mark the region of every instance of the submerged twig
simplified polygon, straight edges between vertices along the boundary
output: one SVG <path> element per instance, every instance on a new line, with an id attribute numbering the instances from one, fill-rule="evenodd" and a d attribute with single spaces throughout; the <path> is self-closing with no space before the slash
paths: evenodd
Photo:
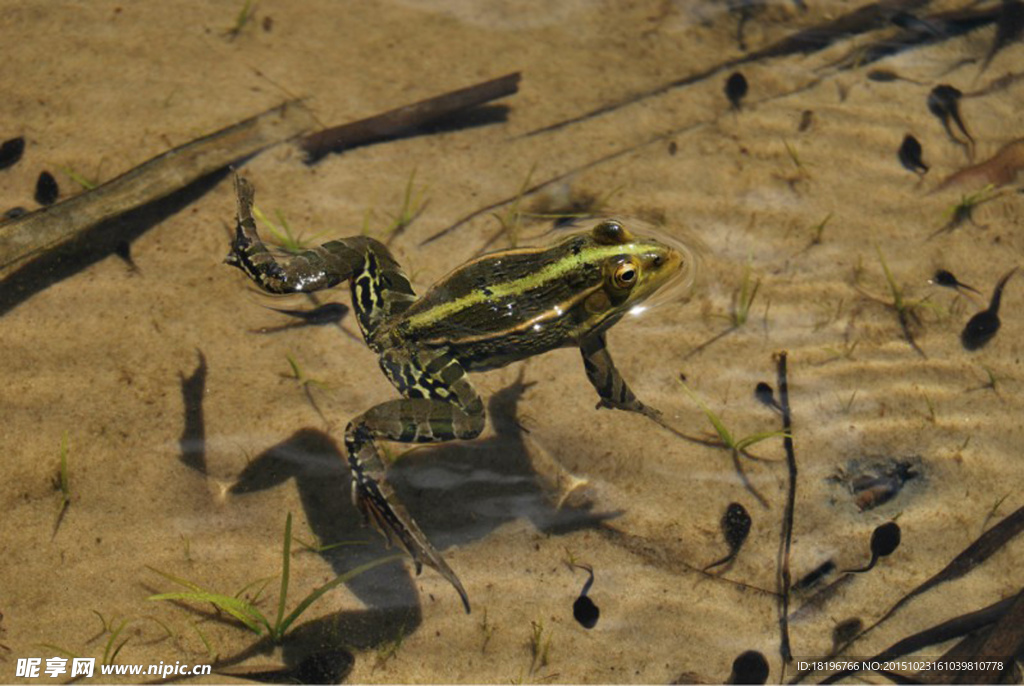
<path id="1" fill-rule="evenodd" d="M 944 568 L 905 595 L 896 603 L 878 620 L 845 643 L 835 648 L 827 657 L 831 658 L 842 653 L 846 648 L 862 638 L 888 619 L 912 599 L 941 584 L 962 577 L 979 565 L 1024 531 L 1024 507 L 1021 507 L 979 537 L 958 555 Z M 962 620 L 987 612 L 995 612 L 1000 607 L 999 613 L 983 621 L 987 624 L 997 620 L 1009 605 L 1010 599 L 988 607 L 975 613 L 970 613 L 957 619 Z M 891 651 L 904 648 L 901 644 L 911 641 L 911 637 L 896 644 L 879 655 L 891 657 Z M 814 670 L 804 670 L 796 676 L 792 683 L 800 681 Z M 955 634 L 938 640 L 947 640 L 961 634 Z M 937 632 L 945 624 L 932 628 Z M 967 633 L 979 627 L 975 626 L 962 633 Z"/>
<path id="2" fill-rule="evenodd" d="M 784 449 L 785 449 L 788 471 L 787 499 L 784 514 L 778 564 L 778 588 L 780 605 L 779 610 L 780 614 L 779 619 L 781 635 L 780 653 L 785 664 L 792 660 L 788 625 L 789 605 L 789 596 L 791 584 L 790 557 L 797 480 L 798 472 L 792 435 L 792 421 L 788 390 L 787 361 L 787 351 L 781 351 L 777 357 L 777 368 L 779 392 L 779 404 L 782 416 Z"/>
<path id="3" fill-rule="evenodd" d="M 307 162 L 314 162 L 332 152 L 336 152 L 372 141 L 399 135 L 447 116 L 517 92 L 520 74 L 516 72 L 468 87 L 429 98 L 367 118 L 322 130 L 304 137 L 299 146 L 307 153 Z"/>
<path id="4" fill-rule="evenodd" d="M 168 151 L 93 189 L 11 221 L 0 223 L 0 275 L 4 276 L 33 258 L 72 239 L 93 226 L 164 197 L 218 170 L 301 133 L 312 125 L 312 118 L 308 110 L 297 101 L 290 101 L 263 113 Z"/>

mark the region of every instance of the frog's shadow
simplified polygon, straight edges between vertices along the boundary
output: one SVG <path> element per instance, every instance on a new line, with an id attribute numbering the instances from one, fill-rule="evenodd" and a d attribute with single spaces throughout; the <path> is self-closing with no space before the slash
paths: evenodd
<path id="1" fill-rule="evenodd" d="M 387 477 L 405 507 L 438 550 L 480 539 L 502 524 L 525 516 L 541 531 L 559 533 L 595 526 L 612 515 L 590 513 L 587 508 L 555 507 L 536 477 L 515 418 L 516 405 L 528 386 L 520 380 L 492 395 L 487 407 L 495 434 L 487 439 L 430 446 L 415 451 L 390 468 Z M 384 538 L 362 526 L 362 518 L 350 500 L 351 479 L 343 452 L 332 437 L 318 430 L 306 427 L 259 455 L 242 471 L 230 492 L 236 496 L 266 490 L 294 478 L 310 528 L 323 545 L 349 541 L 367 541 L 366 545 L 341 545 L 318 552 L 338 575 L 385 554 Z M 347 586 L 363 603 L 372 608 L 414 607 L 416 616 L 407 618 L 418 625 L 419 598 L 405 559 L 375 569 L 352 579 Z M 463 579 L 472 599 L 474 581 Z"/>

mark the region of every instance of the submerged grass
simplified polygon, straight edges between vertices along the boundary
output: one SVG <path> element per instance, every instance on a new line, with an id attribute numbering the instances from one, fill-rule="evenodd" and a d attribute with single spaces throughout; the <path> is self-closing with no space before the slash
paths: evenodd
<path id="1" fill-rule="evenodd" d="M 751 483 L 743 470 L 739 459 L 741 455 L 753 459 L 758 459 L 745 451 L 756 444 L 769 439 L 778 437 L 787 438 L 790 434 L 779 430 L 755 433 L 741 438 L 736 438 L 721 419 L 688 385 L 681 374 L 680 382 L 685 392 L 698 406 L 702 410 L 717 434 L 722 446 L 729 451 L 734 468 L 747 491 L 753 495 L 764 508 L 768 506 L 767 500 Z"/>
<path id="2" fill-rule="evenodd" d="M 68 465 L 69 443 L 69 437 L 66 430 L 62 436 L 60 451 L 60 462 L 58 474 L 55 480 L 55 486 L 60 490 L 60 500 L 58 504 L 58 510 L 55 519 L 52 537 L 55 537 L 58 530 L 65 516 L 71 501 L 71 495 Z"/>
<path id="3" fill-rule="evenodd" d="M 888 304 L 896 313 L 904 338 L 913 349 L 923 358 L 927 358 L 926 354 L 918 345 L 912 331 L 912 325 L 920 324 L 918 310 L 927 304 L 923 301 L 910 302 L 904 299 L 902 288 L 898 286 L 880 248 L 876 245 L 876 249 L 892 298 L 892 303 Z"/>
<path id="4" fill-rule="evenodd" d="M 330 590 L 380 565 L 399 559 L 398 555 L 385 557 L 359 566 L 316 588 L 299 602 L 291 612 L 286 614 L 287 600 L 290 583 L 290 565 L 292 538 L 292 517 L 290 512 L 286 519 L 282 556 L 281 581 L 275 618 L 272 622 L 254 603 L 238 596 L 259 582 L 250 583 L 234 596 L 209 591 L 191 581 L 151 567 L 148 569 L 189 590 L 182 592 L 171 592 L 152 595 L 147 599 L 153 601 L 176 601 L 208 603 L 233 617 L 257 635 L 267 634 L 275 643 L 280 643 L 294 623 L 311 605 Z"/>
<path id="5" fill-rule="evenodd" d="M 760 442 L 773 438 L 786 436 L 786 432 L 778 430 L 756 433 L 737 439 L 718 416 L 689 386 L 684 380 L 679 379 L 684 391 L 698 406 L 704 413 L 719 437 L 723 446 L 735 454 L 741 454 L 748 448 Z"/>
<path id="6" fill-rule="evenodd" d="M 265 213 L 253 204 L 252 211 L 253 216 L 265 226 L 278 245 L 289 254 L 298 254 L 310 248 L 312 244 L 321 234 L 306 238 L 292 230 L 291 226 L 281 210 L 275 210 L 276 222 L 269 219 Z"/>
<path id="7" fill-rule="evenodd" d="M 430 201 L 424 197 L 428 186 L 415 187 L 415 179 L 417 171 L 414 167 L 409 176 L 403 193 L 401 205 L 397 213 L 391 216 L 391 221 L 385 232 L 385 241 L 388 245 L 421 215 Z"/>

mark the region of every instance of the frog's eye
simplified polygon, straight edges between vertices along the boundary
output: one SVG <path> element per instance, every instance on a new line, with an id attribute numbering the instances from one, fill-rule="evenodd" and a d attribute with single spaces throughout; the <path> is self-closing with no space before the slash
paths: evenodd
<path id="1" fill-rule="evenodd" d="M 633 287 L 638 277 L 638 269 L 636 263 L 627 259 L 616 266 L 612 275 L 613 284 L 616 288 L 625 290 Z"/>
<path id="2" fill-rule="evenodd" d="M 592 232 L 595 240 L 601 244 L 608 245 L 623 244 L 628 242 L 633 239 L 632 235 L 617 221 L 613 220 L 607 220 L 595 226 Z"/>

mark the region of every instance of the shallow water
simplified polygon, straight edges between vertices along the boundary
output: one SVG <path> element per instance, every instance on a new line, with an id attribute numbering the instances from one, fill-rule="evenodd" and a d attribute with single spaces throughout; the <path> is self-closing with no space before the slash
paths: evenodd
<path id="1" fill-rule="evenodd" d="M 474 607 L 468 617 L 447 581 L 401 557 L 359 575 L 311 604 L 279 648 L 208 604 L 149 601 L 150 595 L 181 589 L 154 569 L 254 602 L 271 621 L 277 616 L 284 521 L 293 515 L 287 608 L 337 575 L 392 554 L 351 505 L 341 437 L 348 419 L 395 396 L 352 321 L 260 333 L 293 320 L 268 308 L 309 308 L 303 296 L 271 300 L 223 264 L 236 205 L 229 178 L 216 177 L 182 200 L 126 223 L 27 276 L 3 275 L 3 455 L 0 591 L 0 681 L 39 682 L 17 676 L 18 659 L 76 654 L 128 664 L 215 664 L 214 682 L 242 673 L 284 669 L 291 678 L 361 682 L 721 682 L 744 650 L 763 653 L 773 682 L 795 675 L 798 660 L 828 655 L 837 625 L 858 617 L 866 627 L 1020 506 L 1022 276 L 1011 277 L 1002 296 L 1000 332 L 977 352 L 964 350 L 959 335 L 1024 249 L 1019 181 L 987 191 L 967 222 L 942 232 L 956 203 L 984 189 L 984 177 L 934 192 L 942 180 L 1019 139 L 1022 81 L 1000 77 L 1021 71 L 1024 45 L 1008 44 L 981 70 L 996 31 L 991 25 L 861 66 L 835 67 L 851 51 L 896 32 L 890 24 L 806 54 L 758 59 L 672 89 L 665 86 L 859 8 L 856 2 L 769 2 L 745 24 L 746 53 L 736 46 L 737 17 L 717 3 L 562 3 L 547 13 L 521 2 L 256 3 L 253 17 L 231 35 L 242 2 L 194 3 L 0 4 L 3 139 L 25 136 L 25 156 L 2 175 L 2 207 L 28 207 L 40 171 L 52 171 L 65 198 L 81 192 L 71 173 L 102 183 L 171 148 L 301 95 L 323 125 L 343 123 L 519 69 L 524 77 L 503 122 L 364 146 L 307 167 L 296 147 L 280 144 L 243 163 L 263 211 L 317 241 L 361 232 L 383 237 L 410 181 L 423 210 L 391 246 L 419 291 L 482 250 L 510 244 L 492 213 L 485 211 L 436 242 L 422 242 L 470 213 L 543 183 L 520 207 L 534 213 L 595 197 L 603 214 L 637 218 L 694 246 L 703 261 L 694 285 L 610 330 L 608 348 L 633 389 L 689 441 L 643 417 L 600 409 L 574 349 L 472 377 L 488 404 L 489 426 L 476 441 L 416 449 L 391 468 L 400 498 L 464 583 Z M 777 436 L 751 446 L 740 475 L 680 377 L 738 438 L 781 429 L 779 415 L 753 396 L 761 380 L 777 388 L 775 353 L 786 350 L 797 476 L 789 568 L 794 583 L 829 559 L 839 571 L 866 566 L 873 529 L 895 519 L 902 543 L 868 572 L 841 580 L 829 598 L 793 591 L 788 628 L 794 662 L 781 658 L 779 571 L 788 479 L 782 440 Z M 844 656 L 869 657 L 911 634 L 1021 592 L 1024 548 L 1014 539 L 968 574 L 923 593 L 846 649 Z M 972 159 L 925 106 L 930 89 L 945 82 L 965 92 L 960 111 L 975 141 Z M 719 522 L 734 501 L 750 512 L 751 530 L 732 565 L 700 571 L 729 552 Z M 573 606 L 588 576 L 568 562 L 592 565 L 599 622 L 588 631 L 573 619 Z M 921 178 L 901 166 L 897 152 L 907 132 L 919 139 L 929 172 Z M 524 218 L 519 244 L 549 241 L 550 220 Z M 889 501 L 873 505 L 901 461 L 915 473 Z M 733 110 L 723 88 L 737 68 L 750 84 L 740 109 Z M 937 268 L 949 270 L 981 296 L 929 284 Z M 525 135 L 643 93 L 652 95 L 556 129 Z M 60 514 L 61 443 L 65 435 L 70 505 Z M 893 286 L 910 320 L 914 349 L 900 327 Z M 118 239 L 130 240 L 130 262 L 111 252 Z M 959 7 L 944 1 L 919 10 L 920 16 Z M 899 80 L 870 80 L 871 69 L 891 70 Z M 937 658 L 953 641 L 916 653 Z M 349 303 L 343 287 L 322 299 Z"/>

